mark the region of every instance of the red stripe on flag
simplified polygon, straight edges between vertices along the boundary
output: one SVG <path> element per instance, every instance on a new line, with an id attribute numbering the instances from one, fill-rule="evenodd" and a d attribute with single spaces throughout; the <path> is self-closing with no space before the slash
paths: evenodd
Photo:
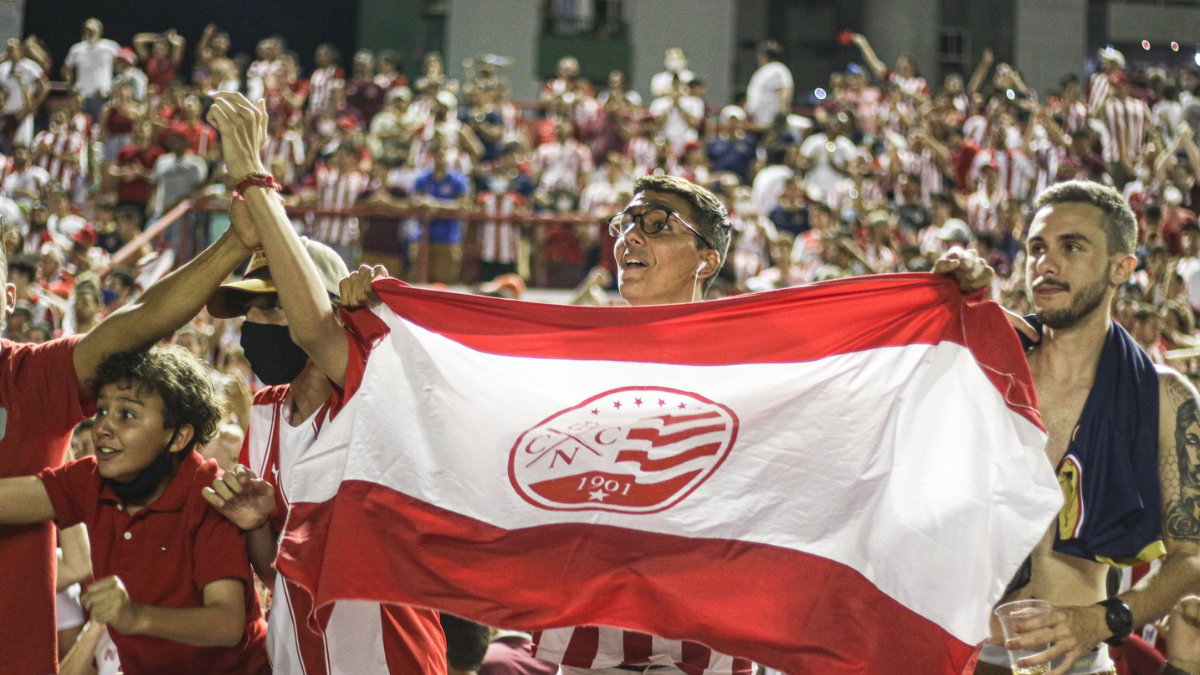
<path id="1" fill-rule="evenodd" d="M 1041 427 L 1031 375 L 1016 333 L 997 304 L 983 299 L 983 292 L 964 297 L 949 276 L 929 274 L 900 274 L 861 277 L 814 284 L 809 286 L 733 297 L 711 302 L 639 307 L 579 307 L 522 302 L 410 287 L 390 278 L 376 280 L 372 287 L 399 317 L 480 352 L 518 357 L 707 365 L 802 362 L 885 347 L 953 342 L 967 347 L 1011 408 Z M 351 332 L 367 340 L 377 340 L 387 333 L 386 325 L 371 311 L 344 312 Z"/>
<path id="2" fill-rule="evenodd" d="M 641 471 L 646 472 L 655 472 L 670 469 L 683 464 L 695 458 L 716 454 L 721 447 L 722 443 L 712 443 L 693 448 L 673 456 L 659 459 L 650 459 L 647 450 L 622 450 L 618 452 L 615 462 L 632 462 L 638 464 Z"/>
<path id="3" fill-rule="evenodd" d="M 330 503 L 294 503 L 277 562 L 280 570 L 316 596 L 318 621 L 326 620 L 332 602 L 367 598 L 400 604 L 437 604 L 437 608 L 484 623 L 526 630 L 585 624 L 610 625 L 675 639 L 699 640 L 719 652 L 746 657 L 786 672 L 833 675 L 959 675 L 974 650 L 932 622 L 893 600 L 852 568 L 820 557 L 776 546 L 719 539 L 700 539 L 629 530 L 605 525 L 570 523 L 506 530 L 425 503 L 377 484 L 347 480 Z"/>
<path id="4" fill-rule="evenodd" d="M 627 440 L 650 440 L 653 447 L 659 447 L 665 445 L 670 445 L 693 437 L 710 433 L 723 431 L 726 427 L 724 423 L 716 425 L 704 426 L 663 435 L 661 430 L 652 428 L 634 428 L 627 435 Z M 719 417 L 718 412 L 709 414 L 714 417 Z"/>
<path id="5" fill-rule="evenodd" d="M 582 626 L 576 628 L 573 632 L 562 662 L 566 665 L 575 667 L 590 668 L 598 654 L 599 636 L 599 628 L 595 626 Z"/>

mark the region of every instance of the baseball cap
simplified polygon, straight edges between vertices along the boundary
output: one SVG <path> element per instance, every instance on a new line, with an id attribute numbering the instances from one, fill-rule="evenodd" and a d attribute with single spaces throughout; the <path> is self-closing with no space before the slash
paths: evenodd
<path id="1" fill-rule="evenodd" d="M 136 61 L 137 61 L 135 52 L 129 47 L 121 47 L 115 57 L 131 65 L 136 65 Z"/>
<path id="2" fill-rule="evenodd" d="M 1124 69 L 1126 64 L 1125 58 L 1122 52 L 1111 47 L 1106 47 L 1098 51 L 1098 58 L 1102 60 L 1112 61 L 1117 64 L 1118 68 Z"/>
<path id="3" fill-rule="evenodd" d="M 970 242 L 972 233 L 965 221 L 957 218 L 949 218 L 941 227 L 938 231 L 938 238 L 945 241 Z"/>
<path id="4" fill-rule="evenodd" d="M 731 119 L 746 120 L 746 115 L 745 110 L 736 105 L 728 105 L 721 110 L 719 118 L 721 122 L 727 122 Z"/>
<path id="5" fill-rule="evenodd" d="M 214 318 L 231 318 L 244 315 L 255 295 L 278 293 L 271 277 L 265 250 L 259 248 L 254 251 L 241 280 L 224 284 L 217 289 L 207 302 L 206 309 Z M 315 263 L 323 287 L 332 298 L 339 298 L 339 282 L 350 274 L 342 258 L 328 246 L 305 237 L 300 237 L 308 256 Z"/>

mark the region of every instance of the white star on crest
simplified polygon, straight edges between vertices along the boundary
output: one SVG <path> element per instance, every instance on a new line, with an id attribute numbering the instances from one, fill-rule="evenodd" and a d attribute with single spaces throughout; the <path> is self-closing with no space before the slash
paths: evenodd
<path id="1" fill-rule="evenodd" d="M 601 490 L 597 490 L 589 493 L 589 501 L 594 500 L 603 502 L 603 501 L 608 495 L 607 493 Z"/>

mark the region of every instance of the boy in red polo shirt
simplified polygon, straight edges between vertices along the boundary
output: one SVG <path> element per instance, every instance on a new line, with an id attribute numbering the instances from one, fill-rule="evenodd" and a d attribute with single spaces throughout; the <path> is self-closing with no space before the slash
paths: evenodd
<path id="1" fill-rule="evenodd" d="M 85 522 L 91 545 L 95 579 L 80 598 L 95 622 L 108 624 L 126 675 L 250 674 L 270 673 L 264 648 L 265 628 L 253 586 L 243 533 L 208 505 L 199 492 L 219 474 L 215 462 L 202 462 L 193 447 L 211 440 L 221 416 L 220 406 L 204 365 L 184 349 L 175 347 L 115 354 L 100 364 L 93 382 L 97 411 L 92 432 L 96 454 L 29 477 L 0 479 L 0 523 L 23 524 L 54 520 L 63 528 Z"/>

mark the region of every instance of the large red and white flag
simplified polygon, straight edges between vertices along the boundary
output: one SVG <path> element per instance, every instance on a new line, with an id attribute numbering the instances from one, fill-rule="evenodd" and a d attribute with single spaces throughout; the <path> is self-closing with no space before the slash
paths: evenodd
<path id="1" fill-rule="evenodd" d="M 335 601 L 361 599 L 434 607 L 496 626 L 533 629 L 578 625 L 607 625 L 696 642 L 791 673 L 919 675 L 957 675 L 988 631 L 989 610 L 1061 507 L 1061 492 L 1043 450 L 1045 438 L 1027 365 L 1013 331 L 997 305 L 961 295 L 952 281 L 931 274 L 847 280 L 708 303 L 634 308 L 587 308 L 541 305 L 407 288 L 392 280 L 375 282 L 383 305 L 348 315 L 353 329 L 371 349 L 362 372 L 351 372 L 349 401 L 294 469 L 291 512 L 278 559 L 279 568 L 311 592 L 324 615 Z"/>

